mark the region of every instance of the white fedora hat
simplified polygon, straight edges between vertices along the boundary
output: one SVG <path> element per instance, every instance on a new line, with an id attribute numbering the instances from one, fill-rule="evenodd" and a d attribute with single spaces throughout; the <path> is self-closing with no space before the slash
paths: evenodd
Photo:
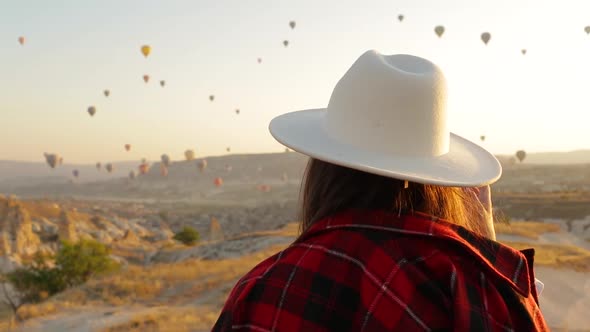
<path id="1" fill-rule="evenodd" d="M 447 93 L 444 75 L 436 65 L 425 59 L 403 54 L 384 56 L 375 51 L 368 51 L 359 58 L 337 84 L 333 91 L 327 108 L 298 111 L 284 114 L 272 119 L 269 129 L 275 139 L 289 148 L 314 158 L 335 164 L 383 176 L 420 183 L 446 186 L 469 187 L 491 184 L 501 176 L 502 170 L 499 161 L 490 153 L 478 145 L 452 133 L 448 130 L 446 105 Z"/>

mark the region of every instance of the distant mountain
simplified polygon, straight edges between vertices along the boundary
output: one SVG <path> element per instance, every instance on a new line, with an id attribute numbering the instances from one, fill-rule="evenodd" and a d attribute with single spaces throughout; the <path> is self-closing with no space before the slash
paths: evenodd
<path id="1" fill-rule="evenodd" d="M 590 164 L 590 150 L 574 150 L 576 151 L 562 152 L 546 152 L 528 153 L 523 163 L 532 164 L 560 165 L 579 164 Z M 503 160 L 512 157 L 507 155 L 498 155 L 499 159 Z"/>

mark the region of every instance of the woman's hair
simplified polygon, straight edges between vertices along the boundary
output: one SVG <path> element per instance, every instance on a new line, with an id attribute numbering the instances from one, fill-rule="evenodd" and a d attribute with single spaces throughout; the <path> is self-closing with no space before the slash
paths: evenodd
<path id="1" fill-rule="evenodd" d="M 348 209 L 377 210 L 383 210 L 395 213 L 409 213 L 413 211 L 420 212 L 435 216 L 464 227 L 479 234 L 484 234 L 484 226 L 481 220 L 486 212 L 474 193 L 468 191 L 463 188 L 428 185 L 410 182 L 408 188 L 404 188 L 405 181 L 368 173 L 310 158 L 305 171 L 301 193 L 301 208 L 300 215 L 302 233 L 317 221 Z"/>

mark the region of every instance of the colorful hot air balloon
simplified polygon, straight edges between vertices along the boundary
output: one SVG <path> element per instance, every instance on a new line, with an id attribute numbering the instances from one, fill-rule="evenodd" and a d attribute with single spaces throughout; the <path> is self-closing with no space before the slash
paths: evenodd
<path id="1" fill-rule="evenodd" d="M 97 170 L 99 170 L 100 171 L 102 167 L 102 164 L 99 162 L 97 162 L 96 165 Z"/>
<path id="2" fill-rule="evenodd" d="M 288 40 L 284 40 L 283 43 L 284 47 L 288 47 L 289 43 L 289 41 Z"/>
<path id="3" fill-rule="evenodd" d="M 526 55 L 527 51 L 526 49 L 522 49 L 521 52 L 522 55 Z"/>
<path id="4" fill-rule="evenodd" d="M 485 141 L 486 137 L 485 135 L 481 135 L 480 138 L 480 139 L 482 142 Z"/>
<path id="5" fill-rule="evenodd" d="M 291 28 L 292 29 L 294 29 L 296 27 L 296 23 L 295 21 L 291 21 L 290 20 L 289 25 Z"/>
<path id="6" fill-rule="evenodd" d="M 404 15 L 400 14 L 399 16 L 398 14 L 398 18 L 399 22 L 403 22 L 404 18 Z"/>
<path id="7" fill-rule="evenodd" d="M 169 156 L 166 154 L 162 154 L 161 157 L 161 161 L 163 165 L 167 167 L 169 166 L 171 161 Z"/>
<path id="8" fill-rule="evenodd" d="M 129 179 L 134 180 L 136 177 L 136 172 L 132 170 L 132 171 L 129 172 Z"/>
<path id="9" fill-rule="evenodd" d="M 240 113 L 240 109 L 236 109 L 235 112 L 238 116 Z"/>
<path id="10" fill-rule="evenodd" d="M 525 158 L 526 156 L 526 152 L 524 150 L 520 150 L 516 152 L 516 156 L 521 163 L 522 163 L 522 162 Z"/>
<path id="11" fill-rule="evenodd" d="M 214 183 L 216 187 L 218 187 L 222 186 L 223 182 L 223 179 L 221 177 L 217 177 L 214 179 Z"/>
<path id="12" fill-rule="evenodd" d="M 25 44 L 25 38 L 24 36 L 20 36 L 19 38 L 18 36 L 18 41 L 21 46 Z"/>
<path id="13" fill-rule="evenodd" d="M 586 26 L 584 29 L 584 31 L 588 34 L 590 34 L 590 26 Z"/>
<path id="14" fill-rule="evenodd" d="M 106 164 L 105 169 L 106 169 L 108 173 L 112 173 L 114 169 L 113 165 L 111 163 L 107 163 L 109 164 Z"/>
<path id="15" fill-rule="evenodd" d="M 53 169 L 59 164 L 60 164 L 59 159 L 60 161 L 60 157 L 56 154 L 54 154 L 44 153 L 45 158 L 48 165 Z"/>
<path id="16" fill-rule="evenodd" d="M 96 110 L 95 106 L 90 106 L 89 108 L 88 106 L 87 112 L 88 112 L 90 116 L 94 116 L 96 112 Z"/>
<path id="17" fill-rule="evenodd" d="M 149 82 L 150 76 L 146 74 L 147 75 L 143 75 L 143 79 L 146 84 Z"/>
<path id="18" fill-rule="evenodd" d="M 205 159 L 200 160 L 197 164 L 198 168 L 200 172 L 204 172 L 204 171 L 207 167 L 207 160 Z"/>
<path id="19" fill-rule="evenodd" d="M 149 172 L 150 166 L 145 160 L 139 165 L 138 169 L 140 174 L 143 175 L 147 174 Z"/>
<path id="20" fill-rule="evenodd" d="M 131 147 L 131 145 L 129 144 L 125 144 L 124 147 L 126 151 L 130 151 Z"/>
<path id="21" fill-rule="evenodd" d="M 481 34 L 481 39 L 484 43 L 486 46 L 491 38 L 491 34 L 489 32 L 485 32 Z"/>
<path id="22" fill-rule="evenodd" d="M 147 45 L 143 45 L 142 47 L 141 45 L 141 53 L 145 56 L 143 57 L 147 58 L 151 52 L 151 46 Z"/>
<path id="23" fill-rule="evenodd" d="M 438 26 L 436 26 L 434 30 L 436 34 L 439 38 L 441 38 L 445 31 L 445 30 L 444 26 L 440 25 Z"/>
<path id="24" fill-rule="evenodd" d="M 103 93 L 105 97 L 109 97 L 110 93 L 110 90 L 106 89 L 103 91 Z"/>
<path id="25" fill-rule="evenodd" d="M 160 83 L 161 87 L 164 87 L 166 83 L 165 80 L 161 80 Z"/>
<path id="26" fill-rule="evenodd" d="M 161 164 L 160 167 L 160 172 L 161 176 L 166 177 L 168 176 L 168 167 L 163 164 Z"/>
<path id="27" fill-rule="evenodd" d="M 79 177 L 79 171 L 76 169 L 75 168 L 72 172 L 73 176 L 77 178 Z"/>
<path id="28" fill-rule="evenodd" d="M 214 95 L 210 95 L 209 98 L 210 101 L 213 102 L 215 98 L 215 96 Z"/>
<path id="29" fill-rule="evenodd" d="M 185 159 L 188 161 L 191 161 L 195 159 L 195 151 L 189 149 L 184 152 Z"/>

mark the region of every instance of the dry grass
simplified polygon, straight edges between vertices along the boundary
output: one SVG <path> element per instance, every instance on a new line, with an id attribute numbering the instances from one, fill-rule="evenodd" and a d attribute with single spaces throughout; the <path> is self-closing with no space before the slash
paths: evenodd
<path id="1" fill-rule="evenodd" d="M 581 272 L 590 272 L 590 251 L 575 246 L 550 244 L 532 244 L 520 242 L 503 241 L 503 243 L 519 250 L 531 247 L 535 249 L 535 264 L 564 269 L 572 269 Z"/>
<path id="2" fill-rule="evenodd" d="M 556 224 L 528 221 L 521 221 L 519 222 L 511 222 L 510 224 L 506 224 L 498 223 L 494 225 L 497 234 L 504 234 L 515 235 L 537 240 L 542 233 L 556 232 L 560 232 L 560 226 Z"/>
<path id="3" fill-rule="evenodd" d="M 210 329 L 218 317 L 210 312 L 205 314 L 202 309 L 194 308 L 180 308 L 163 308 L 160 310 L 137 315 L 127 322 L 106 328 L 101 332 L 146 331 L 169 331 L 180 332 Z"/>

